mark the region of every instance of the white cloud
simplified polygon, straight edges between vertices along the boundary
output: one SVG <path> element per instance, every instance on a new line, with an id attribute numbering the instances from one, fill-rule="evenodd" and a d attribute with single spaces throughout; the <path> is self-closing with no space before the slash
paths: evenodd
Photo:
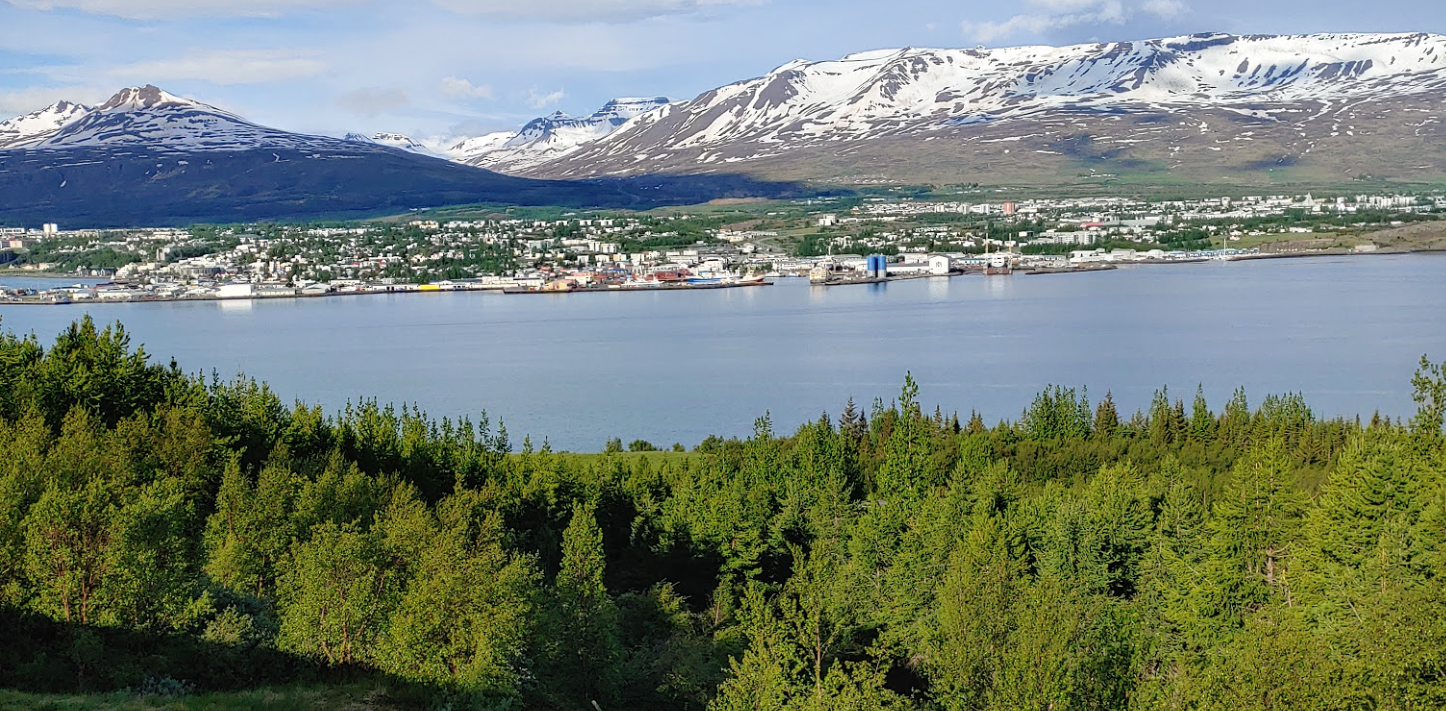
<path id="1" fill-rule="evenodd" d="M 1016 15 L 1001 22 L 962 22 L 962 29 L 965 35 L 976 42 L 987 43 L 1003 40 L 1020 35 L 1038 35 L 1081 25 L 1124 24 L 1135 10 L 1125 6 L 1121 0 L 1029 0 L 1029 4 L 1040 12 Z M 1179 0 L 1148 0 L 1141 9 L 1167 19 L 1165 12 L 1179 13 L 1188 9 Z"/>
<path id="2" fill-rule="evenodd" d="M 10 4 L 23 9 L 43 10 L 70 9 L 92 14 L 108 15 L 132 19 L 148 20 L 181 17 L 263 17 L 280 15 L 303 9 L 359 4 L 367 0 L 6 0 Z"/>
<path id="3" fill-rule="evenodd" d="M 492 100 L 494 96 L 492 88 L 487 85 L 474 85 L 469 80 L 453 77 L 446 77 L 441 81 L 439 89 L 443 95 L 453 98 L 464 99 L 483 99 Z"/>
<path id="4" fill-rule="evenodd" d="M 80 86 L 66 86 L 64 87 L 34 87 L 0 92 L 0 119 L 29 113 L 63 100 L 95 106 L 105 100 L 114 91 L 96 87 Z"/>
<path id="5" fill-rule="evenodd" d="M 106 74 L 122 81 L 132 81 L 152 83 L 189 80 L 202 81 L 222 86 L 258 84 L 316 76 L 329 70 L 328 64 L 312 54 L 280 50 L 221 50 L 204 52 L 193 52 L 176 59 L 151 60 L 118 66 L 107 70 Z"/>
<path id="6" fill-rule="evenodd" d="M 1027 4 L 1052 13 L 1076 13 L 1093 10 L 1097 6 L 1101 4 L 1100 0 L 1028 0 Z"/>
<path id="7" fill-rule="evenodd" d="M 712 7 L 762 4 L 768 0 L 479 0 L 433 0 L 437 5 L 460 14 L 516 21 L 535 21 L 567 24 L 597 22 L 627 22 L 666 15 L 689 13 Z"/>
<path id="8" fill-rule="evenodd" d="M 711 7 L 763 4 L 769 0 L 530 0 L 433 0 L 434 4 L 456 13 L 504 20 L 560 23 L 625 22 L 672 14 L 690 13 Z M 91 14 L 145 20 L 192 17 L 272 17 L 315 9 L 366 4 L 374 0 L 4 0 L 18 8 L 45 11 L 60 9 L 76 10 Z"/>
<path id="9" fill-rule="evenodd" d="M 686 33 L 671 34 L 642 23 L 630 24 L 515 25 L 484 21 L 455 21 L 438 26 L 424 25 L 401 27 L 374 42 L 394 49 L 386 56 L 387 66 L 373 67 L 372 72 L 390 72 L 390 67 L 407 67 L 407 77 L 398 74 L 386 83 L 401 85 L 420 76 L 463 76 L 462 71 L 486 71 L 496 97 L 508 97 L 534 83 L 544 86 L 565 85 L 576 73 L 623 72 L 667 68 L 698 61 L 702 51 L 697 42 L 685 41 Z M 375 61 L 363 51 L 345 64 L 350 70 L 361 64 L 372 66 Z M 716 42 L 706 50 L 712 53 L 724 42 Z"/>
<path id="10" fill-rule="evenodd" d="M 380 114 L 410 106 L 410 98 L 404 89 L 396 89 L 364 88 L 340 94 L 335 100 L 336 105 L 350 112 L 367 117 L 374 117 Z"/>
<path id="11" fill-rule="evenodd" d="M 528 94 L 525 100 L 528 107 L 535 109 L 542 109 L 559 102 L 566 97 L 566 93 L 561 89 L 545 94 L 539 91 L 535 86 L 529 89 Z"/>
<path id="12" fill-rule="evenodd" d="M 1148 0 L 1141 5 L 1141 10 L 1165 20 L 1171 20 L 1191 11 L 1185 3 L 1178 0 Z"/>

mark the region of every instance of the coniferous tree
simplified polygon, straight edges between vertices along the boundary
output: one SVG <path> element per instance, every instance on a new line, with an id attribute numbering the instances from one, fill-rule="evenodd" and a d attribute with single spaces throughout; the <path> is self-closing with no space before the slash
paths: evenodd
<path id="1" fill-rule="evenodd" d="M 1203 386 L 1199 386 L 1193 402 L 1189 426 L 1191 438 L 1197 441 L 1207 441 L 1214 438 L 1217 425 L 1215 418 L 1208 406 L 1203 393 Z"/>
<path id="2" fill-rule="evenodd" d="M 839 419 L 839 431 L 848 436 L 855 439 L 860 420 L 860 416 L 856 408 L 853 398 L 850 397 Z"/>
<path id="3" fill-rule="evenodd" d="M 1253 607 L 1273 601 L 1289 602 L 1291 581 L 1286 574 L 1285 563 L 1299 535 L 1300 518 L 1305 506 L 1305 497 L 1294 481 L 1282 440 L 1275 439 L 1251 448 L 1232 470 L 1224 494 L 1215 504 L 1212 521 L 1207 578 L 1210 586 L 1207 597 L 1215 615 L 1227 620 L 1235 619 Z"/>
<path id="4" fill-rule="evenodd" d="M 927 420 L 923 417 L 918 404 L 918 386 L 911 376 L 906 375 L 905 382 L 896 411 L 897 417 L 888 439 L 886 456 L 878 475 L 878 487 L 881 494 L 888 497 L 910 497 L 921 487 L 933 482 L 927 480 L 926 464 L 931 454 Z"/>
<path id="5" fill-rule="evenodd" d="M 971 416 L 968 425 L 968 434 L 981 434 L 987 431 L 980 413 L 976 411 L 971 411 Z"/>
<path id="6" fill-rule="evenodd" d="M 1304 528 L 1303 545 L 1298 557 L 1302 566 L 1302 590 L 1326 617 L 1353 618 L 1353 609 L 1396 588 L 1409 587 L 1417 578 L 1431 575 L 1429 568 L 1420 566 L 1430 547 L 1429 534 L 1421 530 L 1423 489 L 1432 478 L 1419 459 L 1399 437 L 1383 430 L 1359 434 L 1341 456 L 1315 506 L 1310 509 Z"/>
<path id="7" fill-rule="evenodd" d="M 1015 615 L 1020 593 L 1027 583 L 1023 578 L 1025 567 L 1004 530 L 1004 521 L 982 515 L 954 554 L 938 594 L 937 608 L 925 642 L 935 701 L 948 709 L 987 708 L 1000 683 L 1000 661 L 1005 655 L 1017 626 Z"/>
<path id="8" fill-rule="evenodd" d="M 1231 399 L 1227 404 L 1220 418 L 1220 439 L 1228 444 L 1239 447 L 1244 445 L 1249 432 L 1251 416 L 1244 389 L 1239 387 L 1233 394 Z"/>
<path id="9" fill-rule="evenodd" d="M 1099 436 L 1107 439 L 1114 436 L 1120 425 L 1118 413 L 1110 391 L 1100 402 L 1096 409 L 1092 427 L 1093 432 Z"/>
<path id="10" fill-rule="evenodd" d="M 602 534 L 591 506 L 578 505 L 574 508 L 571 520 L 563 535 L 561 565 L 555 581 L 557 628 L 556 671 L 564 688 L 570 688 L 577 699 L 586 704 L 611 702 L 617 691 L 616 667 L 620 653 L 617 626 L 616 608 L 604 585 L 605 561 Z"/>

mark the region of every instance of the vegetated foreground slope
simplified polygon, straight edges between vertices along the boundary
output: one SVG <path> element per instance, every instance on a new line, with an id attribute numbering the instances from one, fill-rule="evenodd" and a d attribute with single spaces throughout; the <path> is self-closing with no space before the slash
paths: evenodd
<path id="1" fill-rule="evenodd" d="M 1252 411 L 1241 392 L 1219 412 L 1160 393 L 1148 411 L 1123 418 L 1107 395 L 1096 407 L 1072 390 L 1047 388 L 1013 425 L 923 410 L 910 379 L 896 402 L 806 424 L 783 437 L 762 417 L 747 441 L 710 439 L 687 455 L 565 455 L 510 441 L 502 424 L 448 422 L 365 403 L 334 416 L 282 401 L 254 382 L 199 382 L 130 350 L 124 333 L 81 322 L 47 348 L 7 336 L 0 344 L 0 606 L 8 636 L 0 651 L 0 685 L 42 691 L 148 688 L 236 689 L 283 681 L 362 679 L 460 707 L 684 709 L 1125 709 L 1440 708 L 1446 700 L 1446 502 L 1446 372 L 1424 361 L 1414 384 L 1422 410 L 1410 422 L 1318 420 L 1298 397 L 1270 397 Z"/>
<path id="2" fill-rule="evenodd" d="M 370 711 L 415 710 L 437 705 L 427 703 L 425 699 L 391 694 L 385 687 L 366 680 L 326 684 L 300 683 L 236 691 L 197 692 L 182 684 L 158 680 L 151 686 L 133 690 L 92 694 L 47 694 L 0 690 L 0 707 L 10 711 L 172 711 L 357 711 L 363 709 Z"/>

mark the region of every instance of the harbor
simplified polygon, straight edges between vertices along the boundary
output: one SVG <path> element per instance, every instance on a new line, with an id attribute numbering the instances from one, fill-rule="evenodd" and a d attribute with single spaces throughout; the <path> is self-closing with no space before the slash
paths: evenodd
<path id="1" fill-rule="evenodd" d="M 589 269 L 540 269 L 508 276 L 497 275 L 417 283 L 392 278 L 270 281 L 195 278 L 182 280 L 122 279 L 65 284 L 72 276 L 45 274 L 62 286 L 5 286 L 5 272 L 0 270 L 0 305 L 47 305 L 301 299 L 377 295 L 491 292 L 511 295 L 534 294 L 585 294 L 635 292 L 670 292 L 746 288 L 772 285 L 771 278 L 804 277 L 816 287 L 875 285 L 908 280 L 969 276 L 1050 275 L 1092 273 L 1134 266 L 1190 264 L 1299 257 L 1385 254 L 1373 249 L 1265 252 L 1257 248 L 1190 251 L 1177 251 L 1094 248 L 1061 255 L 1028 255 L 1010 251 L 981 254 L 955 253 L 907 253 L 900 255 L 840 255 L 804 260 L 795 266 L 774 261 L 772 270 L 758 271 L 759 264 L 731 264 L 714 258 L 697 272 L 675 262 L 655 265 L 600 266 Z M 22 272 L 15 277 L 37 281 Z"/>
<path id="2" fill-rule="evenodd" d="M 567 294 L 584 293 L 663 292 L 728 289 L 771 286 L 772 282 L 767 281 L 760 277 L 751 279 L 690 282 L 658 282 L 650 284 L 620 284 L 547 288 L 516 287 L 503 289 L 503 294 Z"/>
<path id="3" fill-rule="evenodd" d="M 744 278 L 735 276 L 691 277 L 671 272 L 660 278 L 655 275 L 618 281 L 566 278 L 545 281 L 536 279 L 446 281 L 428 284 L 399 283 L 390 281 L 318 283 L 301 287 L 284 284 L 227 283 L 223 284 L 138 284 L 117 282 L 73 283 L 51 288 L 6 288 L 0 282 L 0 305 L 24 305 L 43 306 L 108 303 L 145 303 L 195 301 L 230 301 L 322 298 L 379 295 L 487 292 L 510 294 L 545 294 L 689 291 L 743 288 L 772 285 L 761 276 Z"/>

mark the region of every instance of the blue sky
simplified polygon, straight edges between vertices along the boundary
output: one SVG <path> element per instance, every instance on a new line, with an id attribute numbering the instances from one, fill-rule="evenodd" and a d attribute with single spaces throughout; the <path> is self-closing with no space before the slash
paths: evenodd
<path id="1" fill-rule="evenodd" d="M 821 60 L 877 48 L 999 46 L 1138 39 L 1208 31 L 1243 33 L 1446 31 L 1446 4 L 1433 0 L 1022 0 L 1011 2 L 972 0 L 389 0 L 0 0 L 0 119 L 39 108 L 59 98 L 97 103 L 121 87 L 151 83 L 280 128 L 337 135 L 349 131 L 395 131 L 420 136 L 469 135 L 511 127 L 555 110 L 585 115 L 613 96 L 692 97 L 713 87 L 759 75 L 796 58 Z"/>

